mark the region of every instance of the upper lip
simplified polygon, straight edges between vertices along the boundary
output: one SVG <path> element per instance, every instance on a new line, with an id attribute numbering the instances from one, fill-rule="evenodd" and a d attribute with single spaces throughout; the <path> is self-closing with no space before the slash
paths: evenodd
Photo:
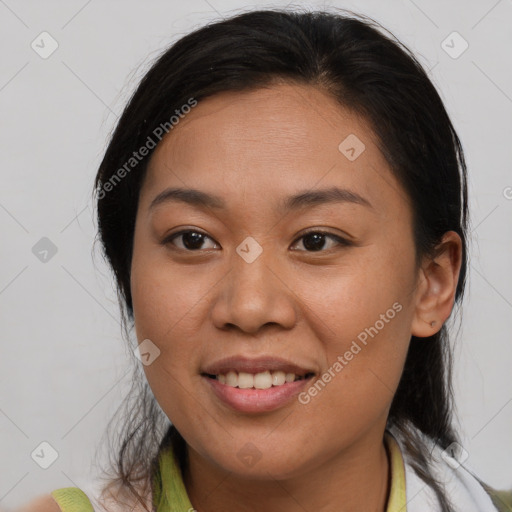
<path id="1" fill-rule="evenodd" d="M 243 356 L 231 356 L 206 365 L 202 369 L 200 373 L 212 375 L 226 374 L 230 371 L 251 373 L 254 374 L 266 371 L 282 371 L 286 373 L 293 373 L 300 376 L 303 376 L 309 373 L 314 373 L 314 370 L 305 366 L 301 366 L 285 359 L 271 356 L 266 356 L 254 358 L 250 358 Z"/>

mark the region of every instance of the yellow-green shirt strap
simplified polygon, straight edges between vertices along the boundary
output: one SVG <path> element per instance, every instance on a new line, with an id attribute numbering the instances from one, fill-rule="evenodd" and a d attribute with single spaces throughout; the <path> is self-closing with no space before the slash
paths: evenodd
<path id="1" fill-rule="evenodd" d="M 390 491 L 386 512 L 406 512 L 406 505 L 407 501 L 406 496 L 405 468 L 401 450 L 397 442 L 392 435 L 387 432 L 385 432 L 384 438 L 388 452 L 390 463 L 391 482 Z"/>
<path id="2" fill-rule="evenodd" d="M 63 512 L 94 512 L 92 504 L 84 492 L 78 488 L 74 487 L 68 487 L 55 490 L 50 493 L 57 503 Z"/>
<path id="3" fill-rule="evenodd" d="M 169 446 L 160 456 L 160 474 L 157 479 L 156 492 L 156 498 L 157 512 L 189 512 L 194 510 L 187 493 L 179 465 L 172 449 Z M 163 481 L 164 489 L 160 488 Z"/>

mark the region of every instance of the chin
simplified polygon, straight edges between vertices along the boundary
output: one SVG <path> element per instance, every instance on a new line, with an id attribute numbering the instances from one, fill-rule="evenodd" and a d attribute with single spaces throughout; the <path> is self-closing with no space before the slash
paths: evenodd
<path id="1" fill-rule="evenodd" d="M 291 446 L 288 448 L 283 447 L 279 450 L 275 450 L 268 444 L 261 449 L 263 443 L 259 443 L 260 448 L 249 441 L 242 443 L 235 443 L 241 447 L 235 450 L 223 450 L 218 453 L 209 453 L 208 458 L 216 465 L 222 468 L 224 471 L 232 473 L 241 478 L 256 480 L 267 480 L 271 479 L 280 480 L 285 480 L 293 477 L 310 467 L 310 463 L 304 458 L 304 452 Z"/>

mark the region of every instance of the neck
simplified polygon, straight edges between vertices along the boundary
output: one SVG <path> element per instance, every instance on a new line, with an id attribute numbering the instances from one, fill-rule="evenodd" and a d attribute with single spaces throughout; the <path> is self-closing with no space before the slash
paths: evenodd
<path id="1" fill-rule="evenodd" d="M 251 480 L 246 477 L 241 478 L 234 473 L 220 470 L 189 447 L 187 449 L 189 462 L 184 477 L 184 481 L 191 503 L 198 512 L 217 512 L 221 510 L 236 510 L 240 512 L 251 512 L 263 510 L 270 512 L 303 512 L 307 510 L 314 510 L 318 512 L 359 512 L 363 510 L 374 512 L 385 512 L 389 494 L 391 477 L 387 452 L 381 436 L 367 437 L 338 453 L 292 478 L 283 479 Z"/>

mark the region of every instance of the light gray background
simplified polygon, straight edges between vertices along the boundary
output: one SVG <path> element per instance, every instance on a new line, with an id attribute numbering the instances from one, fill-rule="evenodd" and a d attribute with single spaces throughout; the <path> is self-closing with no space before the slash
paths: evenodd
<path id="1" fill-rule="evenodd" d="M 90 464 L 108 419 L 128 389 L 129 352 L 121 338 L 117 304 L 110 273 L 92 245 L 96 230 L 90 191 L 109 134 L 124 105 L 153 58 L 172 41 L 210 20 L 255 7 L 284 6 L 288 2 L 256 3 L 223 0 L 155 1 L 0 1 L 0 36 L 1 40 L 0 103 L 1 184 L 0 193 L 0 314 L 2 334 L 0 365 L 0 508 L 15 507 L 37 494 L 72 485 L 93 492 L 95 468 Z M 457 346 L 456 393 L 464 446 L 469 454 L 468 465 L 492 486 L 512 488 L 512 342 L 512 273 L 510 269 L 512 250 L 512 83 L 511 60 L 512 36 L 512 4 L 511 0 L 403 1 L 360 0 L 356 2 L 300 2 L 293 4 L 313 8 L 334 6 L 352 9 L 375 18 L 414 50 L 438 87 L 465 148 L 469 170 L 473 244 L 468 289 Z M 54 464 L 44 471 L 31 458 L 31 452 L 45 440 L 60 454 Z M 42 59 L 30 46 L 43 30 L 49 32 L 60 46 L 48 59 Z M 469 48 L 455 60 L 440 45 L 455 30 L 469 43 Z M 58 252 L 44 264 L 31 249 L 44 236 L 56 245 Z"/>

